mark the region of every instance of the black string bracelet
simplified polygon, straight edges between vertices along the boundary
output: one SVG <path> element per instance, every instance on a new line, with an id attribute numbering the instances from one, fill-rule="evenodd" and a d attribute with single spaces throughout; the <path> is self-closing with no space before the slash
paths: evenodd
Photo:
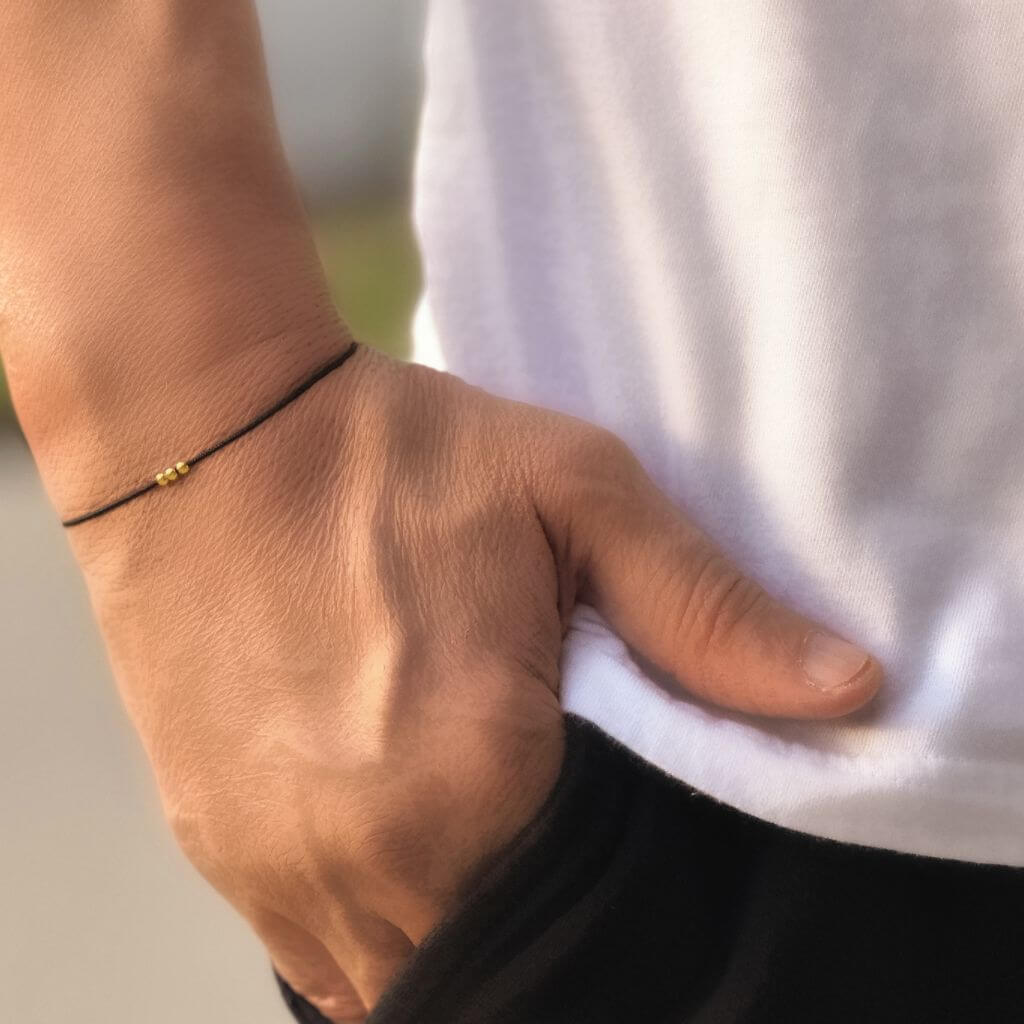
<path id="1" fill-rule="evenodd" d="M 338 368 L 356 352 L 359 343 L 353 340 L 344 351 L 317 370 L 272 406 L 232 433 L 187 460 L 181 460 L 157 474 L 153 480 L 90 512 L 62 521 L 62 526 L 70 527 L 101 516 L 152 490 L 167 486 L 187 476 L 195 465 L 255 428 L 296 399 L 329 373 Z"/>

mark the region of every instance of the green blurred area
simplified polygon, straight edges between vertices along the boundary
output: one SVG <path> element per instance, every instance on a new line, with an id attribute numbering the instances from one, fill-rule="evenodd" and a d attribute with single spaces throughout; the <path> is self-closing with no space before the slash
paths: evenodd
<path id="1" fill-rule="evenodd" d="M 314 221 L 314 234 L 321 259 L 331 285 L 333 298 L 355 336 L 361 341 L 403 358 L 409 354 L 411 318 L 421 285 L 419 257 L 406 202 L 375 202 L 339 209 Z"/>
<path id="2" fill-rule="evenodd" d="M 314 217 L 313 226 L 317 247 L 331 286 L 332 296 L 356 338 L 398 357 L 408 357 L 411 318 L 420 288 L 420 264 L 406 200 L 373 200 L 342 206 Z M 14 423 L 6 388 L 0 371 L 0 418 Z"/>

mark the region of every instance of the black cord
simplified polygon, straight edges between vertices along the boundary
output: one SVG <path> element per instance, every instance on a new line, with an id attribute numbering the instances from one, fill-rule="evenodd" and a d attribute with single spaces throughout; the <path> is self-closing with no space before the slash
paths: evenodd
<path id="1" fill-rule="evenodd" d="M 179 475 L 184 476 L 198 463 L 255 428 L 296 399 L 329 373 L 339 367 L 354 354 L 359 342 L 353 341 L 342 353 L 331 360 L 294 388 L 275 404 L 235 431 L 187 460 L 174 464 L 185 469 Z M 70 527 L 100 516 L 150 491 L 162 486 L 160 479 L 169 473 L 168 482 L 177 478 L 172 468 L 157 475 L 155 479 L 100 507 L 84 514 L 62 521 L 63 527 Z"/>

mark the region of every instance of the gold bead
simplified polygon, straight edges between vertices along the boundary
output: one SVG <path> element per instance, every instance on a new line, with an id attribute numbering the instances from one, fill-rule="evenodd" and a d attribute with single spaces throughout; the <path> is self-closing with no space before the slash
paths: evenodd
<path id="1" fill-rule="evenodd" d="M 172 482 L 178 479 L 178 475 L 176 471 L 173 467 L 169 467 L 164 471 L 164 475 L 167 480 Z"/>
<path id="2" fill-rule="evenodd" d="M 158 472 L 155 477 L 156 483 L 160 486 L 167 486 L 168 482 L 163 472 Z"/>
<path id="3" fill-rule="evenodd" d="M 179 476 L 187 475 L 190 470 L 189 466 L 185 461 L 180 461 L 176 463 L 175 468 Z"/>

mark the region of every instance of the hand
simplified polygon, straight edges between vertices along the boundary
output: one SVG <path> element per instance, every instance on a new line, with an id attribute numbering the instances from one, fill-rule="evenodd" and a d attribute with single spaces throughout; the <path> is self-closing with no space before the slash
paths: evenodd
<path id="1" fill-rule="evenodd" d="M 868 701 L 880 683 L 879 664 L 846 646 L 828 652 L 807 620 L 781 605 L 738 569 L 656 489 L 622 441 L 574 418 L 490 396 L 458 379 L 362 349 L 339 371 L 178 484 L 70 531 L 123 694 L 153 763 L 168 819 L 189 858 L 253 925 L 282 975 L 332 1021 L 361 1020 L 426 933 L 458 906 L 460 888 L 482 859 L 506 845 L 535 814 L 558 775 L 562 751 L 558 664 L 562 638 L 574 601 L 587 600 L 640 652 L 679 680 L 680 690 L 752 714 L 820 718 L 844 714 Z"/>

